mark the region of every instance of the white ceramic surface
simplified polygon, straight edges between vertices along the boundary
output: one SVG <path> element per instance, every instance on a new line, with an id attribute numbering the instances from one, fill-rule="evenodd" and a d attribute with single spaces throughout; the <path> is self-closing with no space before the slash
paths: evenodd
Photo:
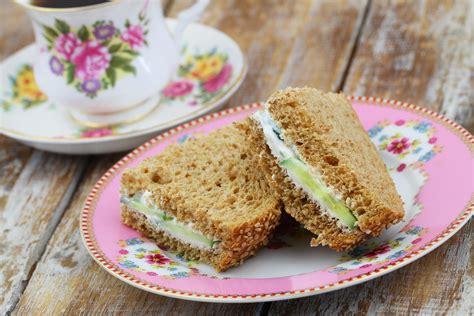
<path id="1" fill-rule="evenodd" d="M 87 113 L 95 124 L 105 123 L 112 121 L 112 114 L 136 107 L 145 100 L 158 94 L 175 72 L 179 64 L 179 52 L 180 48 L 165 22 L 160 1 L 140 0 L 124 0 L 83 7 L 69 8 L 44 8 L 30 5 L 28 0 L 17 0 L 19 4 L 24 6 L 31 19 L 35 35 L 35 48 L 34 61 L 35 77 L 39 87 L 54 103 L 67 108 L 75 113 Z M 209 0 L 199 0 L 200 10 L 193 10 L 179 19 L 177 28 L 180 32 L 201 14 Z"/>
<path id="2" fill-rule="evenodd" d="M 136 122 L 111 128 L 86 128 L 75 122 L 64 108 L 49 100 L 34 82 L 32 61 L 35 53 L 35 46 L 31 45 L 10 56 L 0 66 L 1 79 L 0 92 L 1 97 L 0 118 L 0 132 L 7 136 L 39 149 L 61 153 L 74 154 L 100 154 L 127 150 L 137 146 L 159 132 L 184 122 L 218 108 L 233 94 L 243 81 L 246 73 L 246 67 L 243 55 L 236 43 L 225 34 L 215 29 L 199 24 L 192 24 L 183 34 L 180 66 L 177 73 L 162 91 L 160 102 L 152 112 L 143 119 Z M 176 26 L 176 21 L 170 19 L 166 21 L 172 31 Z M 123 87 L 125 93 L 137 88 Z"/>

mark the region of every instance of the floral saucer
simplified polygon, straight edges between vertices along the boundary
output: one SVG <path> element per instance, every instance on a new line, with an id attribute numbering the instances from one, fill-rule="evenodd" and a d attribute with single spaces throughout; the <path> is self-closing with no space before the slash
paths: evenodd
<path id="1" fill-rule="evenodd" d="M 225 34 L 213 28 L 199 24 L 194 24 L 187 28 L 183 36 L 183 44 L 181 63 L 176 75 L 161 92 L 161 98 L 154 110 L 143 119 L 133 123 L 115 126 L 111 128 L 88 128 L 76 123 L 67 111 L 48 100 L 47 96 L 40 91 L 35 82 L 32 65 L 34 50 L 33 45 L 28 46 L 8 58 L 1 64 L 0 107 L 1 118 L 0 132 L 21 142 L 40 149 L 61 153 L 76 154 L 94 154 L 121 151 L 136 147 L 159 132 L 219 108 L 237 89 L 243 81 L 247 69 L 242 52 L 237 44 Z M 172 30 L 175 25 L 175 21 L 170 19 L 166 21 Z"/>
<path id="2" fill-rule="evenodd" d="M 353 106 L 386 165 L 404 202 L 406 215 L 403 221 L 348 253 L 339 253 L 324 247 L 310 248 L 311 236 L 290 218 L 284 217 L 271 242 L 240 266 L 220 274 L 205 264 L 189 261 L 162 245 L 157 245 L 130 228 L 120 223 L 119 204 L 119 182 L 124 169 L 136 165 L 144 159 L 157 154 L 172 143 L 180 143 L 198 134 L 205 134 L 251 114 L 262 105 L 254 104 L 224 111 L 197 119 L 166 132 L 139 147 L 121 160 L 102 176 L 86 199 L 81 216 L 81 233 L 87 249 L 100 266 L 119 279 L 141 289 L 170 297 L 209 302 L 253 302 L 279 300 L 314 295 L 358 284 L 393 271 L 418 259 L 442 244 L 461 228 L 472 217 L 474 184 L 471 172 L 474 164 L 474 137 L 459 125 L 431 111 L 412 105 L 394 101 L 361 97 L 352 97 Z"/>

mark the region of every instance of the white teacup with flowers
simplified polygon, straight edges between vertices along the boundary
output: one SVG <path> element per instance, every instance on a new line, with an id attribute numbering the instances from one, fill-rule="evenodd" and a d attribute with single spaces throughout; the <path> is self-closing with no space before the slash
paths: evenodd
<path id="1" fill-rule="evenodd" d="M 40 88 L 54 103 L 67 108 L 78 122 L 95 127 L 120 123 L 137 119 L 144 116 L 156 107 L 160 96 L 159 92 L 166 84 L 178 66 L 181 35 L 187 25 L 198 19 L 210 0 L 200 0 L 178 16 L 178 22 L 173 35 L 166 27 L 160 0 L 118 0 L 94 5 L 71 8 L 48 8 L 35 6 L 28 0 L 16 0 L 25 7 L 32 20 L 38 52 L 34 65 L 35 77 Z"/>

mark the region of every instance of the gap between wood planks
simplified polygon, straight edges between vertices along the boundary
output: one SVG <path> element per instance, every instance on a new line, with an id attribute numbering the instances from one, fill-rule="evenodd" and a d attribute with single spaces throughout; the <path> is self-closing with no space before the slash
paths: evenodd
<path id="1" fill-rule="evenodd" d="M 338 78 L 335 90 L 337 92 L 343 91 L 352 63 L 357 51 L 361 37 L 363 31 L 366 25 L 367 19 L 369 15 L 370 7 L 371 9 L 372 0 L 368 0 L 367 4 L 359 22 L 357 31 L 353 37 L 353 39 L 351 42 L 352 47 L 349 54 L 348 58 L 346 60 L 346 64 L 344 65 L 344 69 L 339 79 Z"/>
<path id="2" fill-rule="evenodd" d="M 76 174 L 72 178 L 70 183 L 54 212 L 54 215 L 50 222 L 51 227 L 43 238 L 43 239 L 37 247 L 37 255 L 32 257 L 33 262 L 29 268 L 27 274 L 27 278 L 23 281 L 15 294 L 10 306 L 5 312 L 8 316 L 16 307 L 31 278 L 35 271 L 38 263 L 44 255 L 47 246 L 50 240 L 61 220 L 67 208 L 70 204 L 75 193 L 84 176 L 84 172 L 89 162 L 89 157 L 86 157 L 83 161 L 79 163 Z M 7 302 L 5 302 L 6 306 L 8 306 Z"/>

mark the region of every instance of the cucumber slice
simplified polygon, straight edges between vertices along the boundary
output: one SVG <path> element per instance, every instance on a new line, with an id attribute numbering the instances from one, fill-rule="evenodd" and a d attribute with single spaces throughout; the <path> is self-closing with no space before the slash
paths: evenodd
<path id="1" fill-rule="evenodd" d="M 313 177 L 308 166 L 299 159 L 295 157 L 291 157 L 280 162 L 279 164 L 286 169 L 297 182 L 314 196 L 317 201 L 321 201 L 328 209 L 329 211 L 351 229 L 355 228 L 357 220 L 346 205 L 332 196 L 328 189 L 322 181 Z"/>
<path id="2" fill-rule="evenodd" d="M 160 225 L 171 232 L 176 236 L 183 240 L 193 240 L 197 242 L 205 244 L 212 249 L 214 241 L 199 233 L 193 231 L 185 226 L 172 221 L 167 221 L 160 223 Z"/>
<path id="3" fill-rule="evenodd" d="M 128 205 L 132 208 L 145 214 L 146 215 L 151 216 L 158 217 L 163 220 L 165 216 L 165 212 L 161 210 L 155 208 L 149 207 L 143 203 L 138 199 L 133 198 L 128 201 Z"/>
<path id="4" fill-rule="evenodd" d="M 166 229 L 172 233 L 178 238 L 184 240 L 192 240 L 196 242 L 204 244 L 210 248 L 214 248 L 221 242 L 216 240 L 212 240 L 186 226 L 175 221 L 173 216 L 167 214 L 162 210 L 155 208 L 147 206 L 140 198 L 135 197 L 130 199 L 122 199 L 129 207 L 138 211 L 144 214 L 158 226 Z"/>

